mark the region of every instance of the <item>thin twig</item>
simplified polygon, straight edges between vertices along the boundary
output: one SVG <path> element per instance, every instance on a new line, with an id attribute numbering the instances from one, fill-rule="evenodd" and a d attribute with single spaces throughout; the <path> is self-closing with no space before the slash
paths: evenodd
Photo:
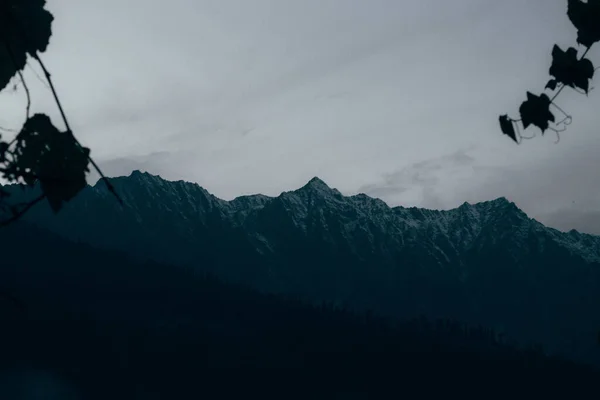
<path id="1" fill-rule="evenodd" d="M 30 116 L 31 102 L 31 98 L 29 89 L 23 76 L 22 71 L 18 70 L 18 74 L 22 82 L 24 89 L 26 93 L 27 100 L 26 113 L 26 121 L 28 120 Z"/>
<path id="2" fill-rule="evenodd" d="M 50 87 L 47 82 L 45 82 L 42 78 L 29 62 L 27 60 L 26 65 L 31 70 L 38 80 L 40 82 L 48 89 L 50 90 Z"/>
<path id="3" fill-rule="evenodd" d="M 48 82 L 48 83 L 60 112 L 66 129 L 70 134 L 75 142 L 81 147 L 82 147 L 78 140 L 75 138 L 69 125 L 65 114 L 58 96 L 53 84 L 50 73 L 46 68 L 39 55 L 35 54 L 33 56 L 37 61 L 41 67 Z M 121 205 L 124 204 L 122 200 L 118 195 L 114 187 L 110 182 L 104 175 L 98 166 L 92 158 L 88 157 L 89 160 L 101 178 L 105 183 L 108 189 L 116 198 Z"/>
<path id="4" fill-rule="evenodd" d="M 552 102 L 551 105 L 553 106 L 561 112 L 565 117 L 566 118 L 562 121 L 569 119 L 572 119 L 572 117 L 564 111 L 561 107 L 556 104 Z"/>
<path id="5" fill-rule="evenodd" d="M 23 209 L 18 212 L 14 213 L 12 217 L 2 221 L 0 221 L 0 227 L 6 226 L 16 221 L 20 218 L 35 205 L 44 199 L 46 197 L 45 193 L 38 196 L 38 197 L 31 201 L 25 204 Z"/>
<path id="6" fill-rule="evenodd" d="M 29 89 L 21 70 L 17 69 L 17 72 L 25 90 L 27 99 L 26 112 L 25 121 L 26 123 L 30 116 L 31 102 L 31 97 Z M 9 43 L 6 40 L 5 43 L 6 49 L 12 62 L 14 67 L 17 68 L 16 60 L 13 53 Z M 9 144 L 9 146 L 17 140 L 16 136 Z"/>
<path id="7" fill-rule="evenodd" d="M 7 127 L 0 126 L 0 130 L 5 132 L 16 133 L 18 132 L 18 130 L 10 128 L 5 128 Z"/>

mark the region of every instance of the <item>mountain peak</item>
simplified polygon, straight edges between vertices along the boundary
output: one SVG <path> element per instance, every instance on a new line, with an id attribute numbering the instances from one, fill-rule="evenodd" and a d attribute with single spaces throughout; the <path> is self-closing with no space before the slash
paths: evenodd
<path id="1" fill-rule="evenodd" d="M 134 170 L 127 176 L 121 176 L 107 177 L 112 183 L 119 184 L 127 182 L 138 182 L 142 184 L 147 184 L 154 181 L 164 181 L 161 177 L 157 175 L 153 175 L 147 172 L 143 172 L 139 170 Z M 105 184 L 100 178 L 93 186 L 94 188 L 103 190 L 107 188 Z"/>
<path id="2" fill-rule="evenodd" d="M 317 177 L 312 177 L 305 185 L 300 188 L 296 190 L 292 191 L 292 193 L 301 194 L 314 194 L 320 197 L 326 197 L 328 198 L 334 195 L 340 195 L 339 191 L 328 186 L 324 181 Z"/>
<path id="3" fill-rule="evenodd" d="M 513 208 L 519 210 L 520 210 L 516 204 L 505 197 L 503 196 L 490 200 L 484 201 L 473 204 L 471 205 L 478 206 L 498 208 Z"/>
<path id="4" fill-rule="evenodd" d="M 324 181 L 319 178 L 315 176 L 311 179 L 308 182 L 304 187 L 316 188 L 325 189 L 331 190 L 331 189 Z"/>
<path id="5" fill-rule="evenodd" d="M 503 196 L 497 198 L 490 201 L 490 204 L 494 205 L 494 206 L 506 209 L 509 209 L 519 213 L 525 214 L 514 202 L 510 200 Z"/>
<path id="6" fill-rule="evenodd" d="M 502 196 L 495 199 L 491 200 L 492 203 L 497 204 L 514 204 L 506 198 L 507 197 Z"/>
<path id="7" fill-rule="evenodd" d="M 322 193 L 328 193 L 337 192 L 336 190 L 329 187 L 324 181 L 319 178 L 315 176 L 311 179 L 303 186 L 296 191 L 306 191 Z"/>
<path id="8" fill-rule="evenodd" d="M 142 179 L 155 178 L 159 178 L 161 177 L 157 175 L 153 175 L 145 171 L 137 170 L 133 170 L 129 176 L 131 178 Z"/>

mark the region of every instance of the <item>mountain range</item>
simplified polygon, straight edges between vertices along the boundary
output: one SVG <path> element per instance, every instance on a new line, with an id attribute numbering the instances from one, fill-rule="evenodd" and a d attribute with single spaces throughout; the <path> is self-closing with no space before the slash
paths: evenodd
<path id="1" fill-rule="evenodd" d="M 362 310 L 368 309 L 384 315 L 399 317 L 422 315 L 434 318 L 453 318 L 494 328 L 524 343 L 542 343 L 548 351 L 600 363 L 600 353 L 596 340 L 600 319 L 600 237 L 572 231 L 565 233 L 548 227 L 529 217 L 505 197 L 475 204 L 464 203 L 456 209 L 444 211 L 389 206 L 382 201 L 363 194 L 345 196 L 318 178 L 313 178 L 302 188 L 273 197 L 261 195 L 242 196 L 230 201 L 219 199 L 197 184 L 181 181 L 171 182 L 151 174 L 135 171 L 129 177 L 110 178 L 124 204 L 120 206 L 102 182 L 86 188 L 55 216 L 45 203 L 35 207 L 24 217 L 25 221 L 47 229 L 67 239 L 105 249 L 120 250 L 135 259 L 166 263 L 205 272 L 267 292 L 283 293 L 314 302 L 327 301 Z M 33 193 L 8 187 L 17 201 L 32 197 Z"/>

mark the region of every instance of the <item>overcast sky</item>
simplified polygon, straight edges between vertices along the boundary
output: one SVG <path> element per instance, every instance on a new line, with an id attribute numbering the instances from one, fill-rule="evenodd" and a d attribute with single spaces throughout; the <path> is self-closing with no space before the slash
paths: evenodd
<path id="1" fill-rule="evenodd" d="M 192 180 L 223 199 L 259 192 L 270 195 L 297 188 L 316 175 L 346 194 L 364 192 L 394 205 L 446 208 L 506 196 L 533 217 L 563 229 L 575 228 L 600 234 L 600 133 L 597 127 L 600 91 L 592 91 L 588 97 L 566 89 L 557 101 L 574 119 L 558 145 L 552 132 L 542 137 L 535 127 L 526 131 L 540 136 L 517 146 L 499 131 L 498 115 L 506 113 L 515 117 L 528 89 L 538 94 L 547 82 L 553 44 L 566 48 L 575 44 L 576 32 L 566 15 L 566 0 L 171 0 L 167 1 L 127 0 L 48 0 L 48 8 L 55 16 L 54 33 L 44 57 L 76 135 L 109 175 L 127 175 L 136 168 L 170 179 Z M 16 127 L 22 122 L 24 92 L 0 94 L 0 125 Z M 26 70 L 36 111 L 48 112 L 60 123 L 50 93 L 30 68 Z M 600 65 L 600 51 L 595 47 L 588 56 Z"/>

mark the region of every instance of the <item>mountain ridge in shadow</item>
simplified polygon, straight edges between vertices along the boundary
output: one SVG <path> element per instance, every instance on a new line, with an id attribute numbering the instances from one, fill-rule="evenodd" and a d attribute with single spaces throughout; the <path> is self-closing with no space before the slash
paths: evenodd
<path id="1" fill-rule="evenodd" d="M 275 198 L 259 195 L 243 196 L 230 201 L 218 199 L 200 186 L 182 181 L 170 182 L 151 174 L 135 171 L 128 177 L 110 178 L 126 205 L 121 209 L 102 184 L 87 188 L 55 216 L 43 205 L 33 208 L 25 220 L 48 229 L 66 238 L 91 244 L 95 247 L 122 251 L 138 260 L 160 262 L 208 272 L 228 281 L 241 283 L 262 291 L 291 295 L 313 302 L 327 301 L 361 311 L 370 309 L 387 316 L 404 318 L 422 314 L 432 318 L 449 318 L 491 327 L 515 337 L 524 343 L 542 343 L 549 351 L 600 362 L 595 335 L 600 325 L 600 237 L 573 232 L 561 233 L 530 218 L 513 203 L 503 198 L 471 205 L 466 203 L 453 210 L 444 211 L 386 206 L 384 202 L 364 195 L 344 196 L 315 177 L 299 190 L 284 192 Z"/>

